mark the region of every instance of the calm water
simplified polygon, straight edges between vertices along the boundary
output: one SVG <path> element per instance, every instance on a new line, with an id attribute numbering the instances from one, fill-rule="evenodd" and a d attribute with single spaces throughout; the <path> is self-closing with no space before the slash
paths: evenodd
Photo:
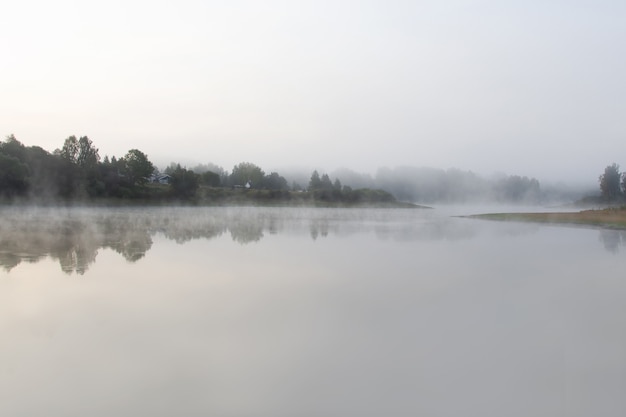
<path id="1" fill-rule="evenodd" d="M 491 222 L 448 217 L 464 209 L 414 210 L 250 209 L 63 209 L 1 210 L 0 229 L 0 416 L 497 416 L 625 416 L 626 409 L 626 233 L 588 228 Z"/>

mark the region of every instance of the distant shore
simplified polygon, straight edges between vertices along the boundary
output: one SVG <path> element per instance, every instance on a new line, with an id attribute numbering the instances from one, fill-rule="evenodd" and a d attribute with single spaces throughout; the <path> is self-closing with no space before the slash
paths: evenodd
<path id="1" fill-rule="evenodd" d="M 533 213 L 493 213 L 464 216 L 462 217 L 481 219 L 503 221 L 519 221 L 541 223 L 584 225 L 598 227 L 617 229 L 626 229 L 626 205 L 618 208 L 612 208 L 589 210 L 585 210 L 577 212 L 555 212 Z"/>

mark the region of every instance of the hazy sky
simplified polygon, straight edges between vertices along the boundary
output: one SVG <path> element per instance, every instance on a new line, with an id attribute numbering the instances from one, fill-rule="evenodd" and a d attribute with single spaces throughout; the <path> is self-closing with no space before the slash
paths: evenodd
<path id="1" fill-rule="evenodd" d="M 123 156 L 131 147 L 140 149 L 161 168 L 173 161 L 188 163 L 214 162 L 230 170 L 235 163 L 248 160 L 270 170 L 293 165 L 331 170 L 342 166 L 373 174 L 379 166 L 409 165 L 469 169 L 486 175 L 497 171 L 557 180 L 570 179 L 595 181 L 606 165 L 615 161 L 626 168 L 626 4 L 623 0 L 429 1 L 268 0 L 264 1 L 88 1 L 0 0 L 0 136 L 14 134 L 21 142 L 53 151 L 70 135 L 89 136 L 103 155 Z"/>

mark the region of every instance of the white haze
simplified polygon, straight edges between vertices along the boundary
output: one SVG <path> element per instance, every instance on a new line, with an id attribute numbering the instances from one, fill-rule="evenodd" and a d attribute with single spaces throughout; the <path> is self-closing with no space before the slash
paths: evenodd
<path id="1" fill-rule="evenodd" d="M 0 33 L 0 115 L 0 136 L 15 134 L 19 141 L 53 151 L 70 135 L 88 135 L 104 155 L 120 156 L 133 147 L 142 150 L 160 167 L 177 160 L 188 164 L 213 162 L 229 169 L 238 162 L 249 161 L 269 170 L 298 165 L 329 170 L 345 167 L 373 174 L 378 167 L 407 165 L 472 170 L 485 175 L 498 172 L 531 176 L 543 180 L 591 183 L 612 161 L 624 164 L 626 97 L 626 3 L 619 1 L 358 1 L 204 1 L 150 2 L 143 0 L 98 2 L 34 0 L 2 3 Z"/>

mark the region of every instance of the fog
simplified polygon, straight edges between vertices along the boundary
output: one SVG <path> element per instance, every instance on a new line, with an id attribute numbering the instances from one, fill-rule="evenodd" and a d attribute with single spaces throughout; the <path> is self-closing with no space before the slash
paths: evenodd
<path id="1" fill-rule="evenodd" d="M 0 210 L 0 267 L 9 272 L 23 263 L 35 263 L 48 259 L 54 259 L 65 273 L 84 275 L 97 260 L 99 251 L 112 250 L 128 262 L 133 263 L 142 260 L 151 249 L 155 241 L 164 238 L 181 245 L 194 240 L 230 239 L 241 245 L 254 244 L 269 236 L 281 234 L 308 236 L 313 241 L 331 236 L 355 239 L 364 235 L 375 235 L 378 239 L 404 242 L 421 241 L 431 242 L 476 239 L 486 231 L 484 222 L 458 218 L 475 214 L 502 212 L 564 211 L 563 207 L 548 208 L 535 206 L 512 205 L 474 204 L 470 205 L 439 205 L 433 209 L 345 209 L 222 207 L 205 208 L 183 207 L 145 207 L 123 208 L 71 207 L 5 207 Z M 622 245 L 626 245 L 626 236 L 623 232 L 600 229 L 598 240 L 609 252 L 618 253 Z M 517 235 L 537 232 L 538 226 L 513 223 L 498 229 L 502 233 Z"/>
<path id="2" fill-rule="evenodd" d="M 616 162 L 626 153 L 622 115 L 626 113 L 625 56 L 617 52 L 626 48 L 625 7 L 621 1 L 570 2 L 428 1 L 333 1 L 201 2 L 190 0 L 169 4 L 137 0 L 94 5 L 68 0 L 53 3 L 36 0 L 3 4 L 1 13 L 7 19 L 0 29 L 0 55 L 6 58 L 0 83 L 0 135 L 15 134 L 20 141 L 54 151 L 68 135 L 87 135 L 99 146 L 101 155 L 122 156 L 131 148 L 141 149 L 160 167 L 174 161 L 189 165 L 212 162 L 229 169 L 240 161 L 250 161 L 272 171 L 297 166 L 330 171 L 344 167 L 373 175 L 379 167 L 426 166 L 442 169 L 454 167 L 487 176 L 499 172 L 537 178 L 541 181 L 594 182 L 605 165 Z"/>

